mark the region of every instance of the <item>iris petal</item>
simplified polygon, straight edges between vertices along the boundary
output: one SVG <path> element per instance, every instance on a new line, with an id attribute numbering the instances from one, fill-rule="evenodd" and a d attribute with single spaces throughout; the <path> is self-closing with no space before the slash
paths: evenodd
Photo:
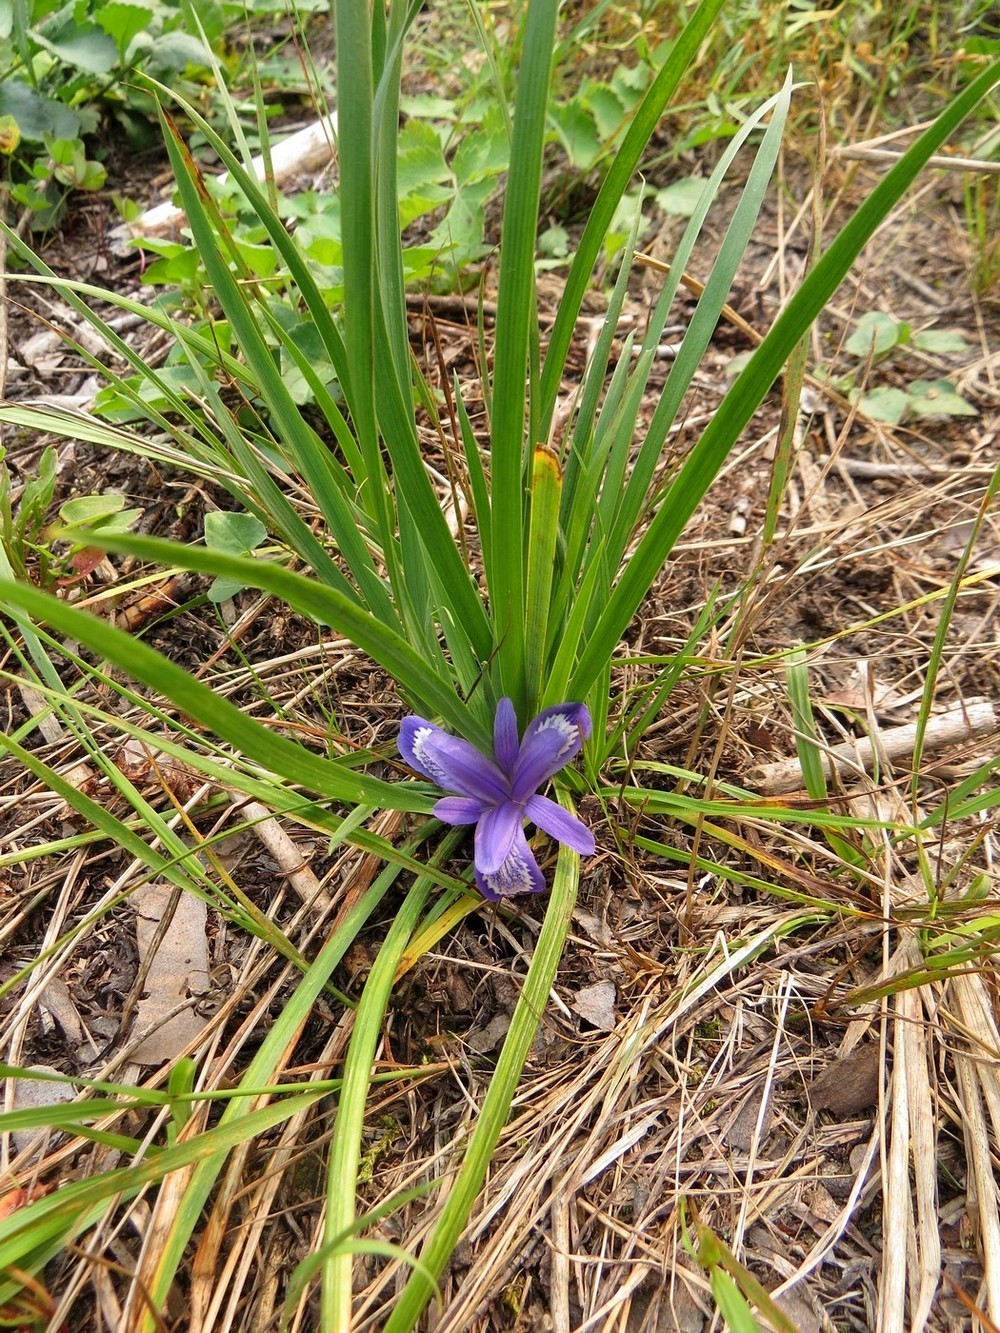
<path id="1" fill-rule="evenodd" d="M 449 796 L 439 799 L 433 808 L 433 815 L 443 822 L 455 825 L 469 825 L 477 823 L 486 809 L 482 802 L 472 798 L 456 796 Z"/>
<path id="2" fill-rule="evenodd" d="M 398 743 L 401 755 L 416 771 L 450 793 L 437 801 L 433 813 L 445 823 L 475 826 L 475 879 L 485 898 L 495 901 L 522 893 L 543 891 L 546 883 L 524 835 L 524 819 L 529 819 L 549 836 L 587 856 L 596 850 L 593 836 L 585 824 L 553 801 L 538 794 L 538 788 L 573 759 L 591 733 L 591 717 L 583 704 L 564 703 L 544 710 L 529 725 L 519 745 L 517 717 L 510 698 L 499 701 L 494 722 L 494 761 L 468 742 L 415 715 L 405 718 L 401 724 Z"/>
<path id="3" fill-rule="evenodd" d="M 509 797 L 509 783 L 494 763 L 467 741 L 450 735 L 428 722 L 405 735 L 401 726 L 400 748 L 405 757 L 422 773 L 447 791 L 492 804 Z"/>
<path id="4" fill-rule="evenodd" d="M 518 756 L 519 745 L 516 715 L 512 701 L 506 697 L 499 700 L 494 723 L 494 755 L 499 766 L 507 775 L 512 772 Z"/>
<path id="5" fill-rule="evenodd" d="M 506 860 L 517 837 L 521 832 L 523 821 L 523 813 L 520 807 L 508 801 L 485 811 L 477 824 L 474 859 L 478 871 L 487 877 L 495 874 Z"/>
<path id="6" fill-rule="evenodd" d="M 583 822 L 553 801 L 543 796 L 535 795 L 527 801 L 524 812 L 527 818 L 557 841 L 584 855 L 593 855 L 596 845 L 592 832 Z"/>
<path id="7" fill-rule="evenodd" d="M 513 772 L 512 791 L 515 800 L 523 802 L 545 782 L 565 766 L 579 751 L 591 728 L 589 713 L 584 705 L 567 703 L 544 710 L 527 727 Z"/>
<path id="8" fill-rule="evenodd" d="M 545 880 L 521 829 L 519 829 L 506 859 L 494 874 L 485 875 L 477 868 L 476 879 L 479 889 L 488 900 L 495 901 L 526 892 L 539 893 L 545 889 Z"/>
<path id="9" fill-rule="evenodd" d="M 418 716 L 412 715 L 404 718 L 401 723 L 398 740 L 398 748 L 403 759 L 413 768 L 431 781 L 437 781 L 436 776 L 424 766 L 417 751 L 416 743 L 419 739 L 421 746 L 428 735 L 442 730 L 432 723 Z"/>

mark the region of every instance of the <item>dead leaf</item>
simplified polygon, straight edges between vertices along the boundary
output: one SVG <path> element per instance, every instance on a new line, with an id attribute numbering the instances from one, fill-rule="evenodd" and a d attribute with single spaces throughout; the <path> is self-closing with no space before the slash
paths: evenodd
<path id="1" fill-rule="evenodd" d="M 68 1046 L 80 1064 L 99 1055 L 99 1050 L 84 1027 L 83 1023 L 67 983 L 60 977 L 53 977 L 47 983 L 39 998 L 39 1004 L 44 1019 L 49 1015 L 60 1028 Z"/>
<path id="2" fill-rule="evenodd" d="M 733 1119 L 723 1133 L 723 1139 L 732 1150 L 739 1152 L 749 1151 L 755 1139 L 762 1141 L 768 1134 L 775 1115 L 771 1103 L 771 1085 L 765 1078 L 761 1078 L 757 1086 L 746 1096 Z M 761 1113 L 761 1097 L 767 1095 L 767 1104 Z"/>
<path id="3" fill-rule="evenodd" d="M 810 1101 L 815 1110 L 828 1110 L 838 1117 L 844 1117 L 859 1113 L 875 1105 L 878 1099 L 881 1079 L 881 1062 L 879 1045 L 869 1042 L 859 1046 L 843 1057 L 835 1059 L 809 1086 Z"/>
<path id="4" fill-rule="evenodd" d="M 614 1030 L 615 1022 L 614 1006 L 616 998 L 616 988 L 611 981 L 601 981 L 579 990 L 569 1005 L 577 1014 L 599 1031 L 606 1032 Z"/>
<path id="5" fill-rule="evenodd" d="M 151 756 L 148 748 L 137 736 L 128 736 L 112 758 L 114 764 L 130 782 L 136 783 L 145 780 L 151 768 Z"/>
<path id="6" fill-rule="evenodd" d="M 484 1055 L 493 1050 L 505 1036 L 510 1026 L 510 1016 L 505 1014 L 496 1014 L 484 1028 L 470 1035 L 466 1040 L 466 1046 L 476 1054 Z"/>
<path id="7" fill-rule="evenodd" d="M 172 1058 L 202 1034 L 208 1020 L 194 1011 L 194 1000 L 210 991 L 211 983 L 206 932 L 207 907 L 204 901 L 187 892 L 180 892 L 170 922 L 158 946 L 147 971 L 143 997 L 138 1004 L 133 1030 L 135 1034 L 149 1033 L 134 1049 L 132 1057 L 137 1063 L 158 1065 Z M 149 885 L 134 896 L 137 938 L 140 958 L 144 963 L 154 945 L 161 921 L 176 892 L 168 885 Z M 188 1004 L 178 1013 L 178 1005 Z"/>

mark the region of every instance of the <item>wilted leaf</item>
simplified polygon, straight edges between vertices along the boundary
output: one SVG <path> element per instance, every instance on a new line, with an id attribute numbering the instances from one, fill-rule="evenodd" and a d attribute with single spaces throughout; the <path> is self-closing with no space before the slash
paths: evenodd
<path id="1" fill-rule="evenodd" d="M 9 156 L 16 150 L 20 142 L 21 136 L 20 128 L 14 116 L 7 114 L 0 116 L 0 154 Z"/>
<path id="2" fill-rule="evenodd" d="M 615 1025 L 614 1005 L 616 997 L 616 988 L 611 981 L 601 981 L 579 990 L 569 1006 L 580 1016 L 598 1030 L 606 1032 L 614 1030 Z"/>
<path id="3" fill-rule="evenodd" d="M 881 1080 L 882 1063 L 879 1045 L 873 1041 L 859 1045 L 847 1055 L 836 1057 L 809 1087 L 810 1101 L 814 1110 L 828 1110 L 835 1116 L 844 1117 L 865 1111 L 877 1102 Z"/>

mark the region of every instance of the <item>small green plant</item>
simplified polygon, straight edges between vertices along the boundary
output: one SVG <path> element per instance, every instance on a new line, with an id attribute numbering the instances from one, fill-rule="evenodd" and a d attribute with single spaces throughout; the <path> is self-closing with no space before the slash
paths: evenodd
<path id="1" fill-rule="evenodd" d="M 896 320 L 884 312 L 872 311 L 862 315 L 843 348 L 858 364 L 857 368 L 836 380 L 836 385 L 852 399 L 869 418 L 891 424 L 899 424 L 907 420 L 940 417 L 977 415 L 977 409 L 960 395 L 952 383 L 944 378 L 910 380 L 903 389 L 892 385 L 861 386 L 858 381 L 867 380 L 870 369 L 886 362 L 896 353 L 910 347 L 922 352 L 939 356 L 962 354 L 970 349 L 961 334 L 945 330 L 927 329 L 914 331 L 908 323 Z"/>
<path id="2" fill-rule="evenodd" d="M 981 296 L 993 293 L 1000 282 L 1000 177 L 994 174 L 971 175 L 966 181 L 964 199 L 967 232 L 971 249 L 971 273 L 973 289 Z"/>
<path id="3" fill-rule="evenodd" d="M 43 137 L 45 152 L 35 157 L 27 167 L 26 178 L 11 185 L 9 192 L 11 198 L 34 213 L 33 224 L 36 228 L 51 226 L 57 219 L 71 190 L 93 191 L 101 189 L 106 179 L 106 169 L 100 162 L 87 158 L 83 141 L 77 138 L 55 138 L 45 133 Z"/>
<path id="4" fill-rule="evenodd" d="M 20 579 L 33 579 L 44 587 L 52 583 L 52 555 L 43 535 L 47 520 L 47 514 L 54 497 L 57 473 L 57 455 L 52 447 L 45 448 L 39 460 L 36 474 L 26 482 L 19 496 L 15 499 L 15 488 L 6 460 L 6 451 L 0 446 L 0 540 L 10 566 Z"/>
<path id="5" fill-rule="evenodd" d="M 132 144 L 151 146 L 155 141 L 152 102 L 130 76 L 138 69 L 201 102 L 221 61 L 234 70 L 226 40 L 227 30 L 251 17 L 284 11 L 286 5 L 264 0 L 214 0 L 199 7 L 195 21 L 186 0 L 80 0 L 68 5 L 50 0 L 23 0 L 0 6 L 0 151 L 13 158 L 9 196 L 31 211 L 33 228 L 40 231 L 56 222 L 73 190 L 93 191 L 104 186 L 105 168 L 86 146 L 104 117 L 114 118 Z M 305 0 L 297 10 L 317 8 L 317 0 Z"/>
<path id="6" fill-rule="evenodd" d="M 53 533 L 49 515 L 57 484 L 57 452 L 50 446 L 41 453 L 35 473 L 17 494 L 6 462 L 5 451 L 0 447 L 0 542 L 8 564 L 18 577 L 43 588 L 51 588 L 76 582 L 90 572 L 103 556 L 103 552 L 83 542 L 66 541 L 61 529 Z M 141 509 L 125 509 L 125 496 L 115 493 L 80 496 L 66 502 L 59 508 L 59 519 L 65 530 L 79 524 L 97 528 L 107 534 L 128 532 L 141 515 Z"/>
<path id="7" fill-rule="evenodd" d="M 238 556 L 251 556 L 266 538 L 267 530 L 260 520 L 250 514 L 225 511 L 213 511 L 206 515 L 204 523 L 205 545 L 209 549 Z M 221 577 L 215 577 L 208 591 L 209 601 L 220 603 L 232 598 L 246 585 L 238 580 Z"/>
<path id="8" fill-rule="evenodd" d="M 56 530 L 56 540 L 69 543 L 70 548 L 65 560 L 66 572 L 59 581 L 62 585 L 74 583 L 86 577 L 103 558 L 104 548 L 91 544 L 87 539 L 77 540 L 66 535 L 78 526 L 92 533 L 111 536 L 128 533 L 144 512 L 137 508 L 126 509 L 126 496 L 113 492 L 103 494 L 76 497 L 60 506 L 59 516 L 62 527 Z"/>

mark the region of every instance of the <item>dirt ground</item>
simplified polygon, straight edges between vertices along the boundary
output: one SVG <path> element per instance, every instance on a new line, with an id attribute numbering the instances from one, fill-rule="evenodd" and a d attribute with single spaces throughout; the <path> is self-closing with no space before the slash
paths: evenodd
<path id="1" fill-rule="evenodd" d="M 969 1000 L 946 978 L 890 1002 L 857 994 L 903 966 L 918 935 L 905 927 L 912 862 L 894 863 L 892 884 L 845 880 L 816 830 L 747 820 L 706 828 L 594 803 L 600 853 L 589 863 L 557 985 L 482 1198 L 425 1325 L 436 1330 L 630 1329 L 696 1333 L 713 1326 L 707 1276 L 686 1248 L 683 1215 L 708 1223 L 777 1299 L 799 1333 L 875 1328 L 893 1246 L 908 1252 L 907 1297 L 917 1302 L 928 1218 L 887 1209 L 886 1173 L 902 1170 L 887 1146 L 901 1019 L 915 1030 L 933 1118 L 941 1276 L 927 1325 L 936 1330 L 984 1327 L 991 1209 L 969 1162 L 969 1091 L 956 1054 L 981 1056 L 990 1151 L 996 1163 L 997 1055 L 970 1036 Z M 795 754 L 783 665 L 773 655 L 806 643 L 821 732 L 832 742 L 914 721 L 946 589 L 967 561 L 933 709 L 1000 699 L 1000 517 L 987 511 L 972 555 L 964 551 L 1000 458 L 1000 303 L 972 295 L 959 174 L 934 171 L 883 229 L 814 331 L 809 368 L 846 369 L 841 345 L 861 312 L 879 309 L 914 326 L 961 332 L 968 351 L 948 358 L 910 350 L 869 371 L 879 385 L 949 377 L 979 414 L 889 427 L 865 419 L 817 382 L 805 386 L 795 460 L 772 549 L 759 543 L 781 410 L 780 385 L 762 406 L 641 611 L 615 674 L 617 691 L 634 690 L 684 643 L 709 594 L 748 590 L 706 642 L 631 761 L 648 786 L 675 786 L 666 764 L 761 792 L 760 767 Z M 84 831 L 64 803 L 9 760 L 0 769 L 0 982 L 9 983 L 114 889 L 123 898 L 80 935 L 41 989 L 26 975 L 0 1001 L 1 1058 L 97 1078 L 114 1077 L 141 986 L 135 915 L 121 888 L 129 854 L 101 839 L 20 861 L 16 854 Z M 378 1067 L 427 1064 L 426 1078 L 380 1092 L 372 1105 L 362 1190 L 366 1206 L 449 1168 L 449 1155 L 473 1122 L 538 932 L 544 901 L 471 915 L 402 979 L 387 1021 Z M 260 680 L 287 706 L 286 719 L 390 756 L 401 711 L 388 680 L 343 644 L 324 644 L 315 627 L 246 591 L 221 622 L 193 579 L 144 612 L 110 595 L 125 569 L 112 560 L 87 578 L 146 640 L 261 714 Z M 332 1112 L 327 1104 L 290 1138 L 276 1133 L 243 1163 L 214 1255 L 239 1328 L 277 1328 L 282 1275 L 307 1253 L 318 1225 Z M 235 1079 L 293 983 L 283 964 L 211 912 L 206 926 L 216 1056 Z M 59 440 L 59 498 L 118 490 L 143 511 L 141 530 L 187 541 L 199 537 L 203 512 L 226 497 L 174 468 Z M 304 911 L 275 853 L 244 832 L 222 847 L 223 864 L 242 892 L 306 952 L 373 868 L 294 833 L 297 851 L 330 896 L 330 917 Z M 762 333 L 805 267 L 809 218 L 796 215 L 812 184 L 808 163 L 788 154 L 729 303 Z M 6 397 L 87 406 L 94 371 L 61 342 L 31 345 L 48 326 L 68 327 L 57 295 L 9 291 Z M 56 273 L 142 296 L 139 258 L 115 254 L 108 198 L 79 202 L 44 251 Z M 75 1285 L 76 1327 L 109 1327 L 143 1235 L 142 1216 L 103 1237 L 110 1277 L 83 1279 L 98 1245 L 54 1261 L 43 1280 L 57 1297 Z M 475 306 L 444 300 L 412 308 L 412 345 L 429 372 L 476 376 Z M 754 345 L 741 324 L 721 322 L 662 464 L 666 476 L 722 400 L 730 359 Z M 350 1029 L 342 1013 L 324 1001 L 296 1045 L 294 1067 L 337 1070 Z M 948 833 L 965 844 L 960 882 L 983 870 L 981 915 L 996 897 L 989 812 Z M 925 781 L 944 788 L 999 751 L 987 732 L 929 754 Z M 359 1328 L 378 1329 L 400 1276 L 397 1265 L 358 1260 Z M 105 1147 L 81 1145 L 63 1159 L 54 1144 L 37 1171 L 50 1186 L 113 1164 Z M 822 194 L 849 206 L 878 178 L 875 165 L 832 161 Z M 377 1226 L 379 1237 L 413 1249 L 427 1230 L 426 1202 L 418 1198 Z M 334 978 L 348 996 L 358 993 L 394 897 Z M 46 440 L 8 429 L 5 443 L 15 482 L 29 479 Z M 656 294 L 657 273 L 637 265 L 626 317 L 640 328 Z M 166 1313 L 166 1327 L 201 1327 L 187 1311 L 208 1308 L 201 1274 Z M 62 770 L 81 758 L 71 736 L 33 734 L 27 743 Z M 135 780 L 162 810 L 184 784 L 147 767 Z M 26 722 L 30 705 L 8 674 L 2 684 L 7 732 Z M 668 259 L 678 224 L 661 216 L 643 251 Z M 251 1270 L 222 1268 L 260 1215 Z M 541 282 L 542 328 L 559 298 L 558 274 Z M 651 413 L 671 363 L 666 347 L 643 411 Z M 991 1006 L 996 988 L 991 955 L 976 972 Z M 193 813 L 202 833 L 218 827 L 218 802 Z M 571 370 L 582 371 L 590 327 L 582 320 Z M 679 332 L 693 307 L 686 294 L 670 317 Z M 704 280 L 710 256 L 699 249 L 690 271 Z M 650 840 L 675 849 L 675 862 L 649 849 Z M 144 169 L 154 196 L 161 162 Z M 102 731 L 110 755 L 123 741 Z M 90 795 L 108 795 L 94 774 Z"/>

